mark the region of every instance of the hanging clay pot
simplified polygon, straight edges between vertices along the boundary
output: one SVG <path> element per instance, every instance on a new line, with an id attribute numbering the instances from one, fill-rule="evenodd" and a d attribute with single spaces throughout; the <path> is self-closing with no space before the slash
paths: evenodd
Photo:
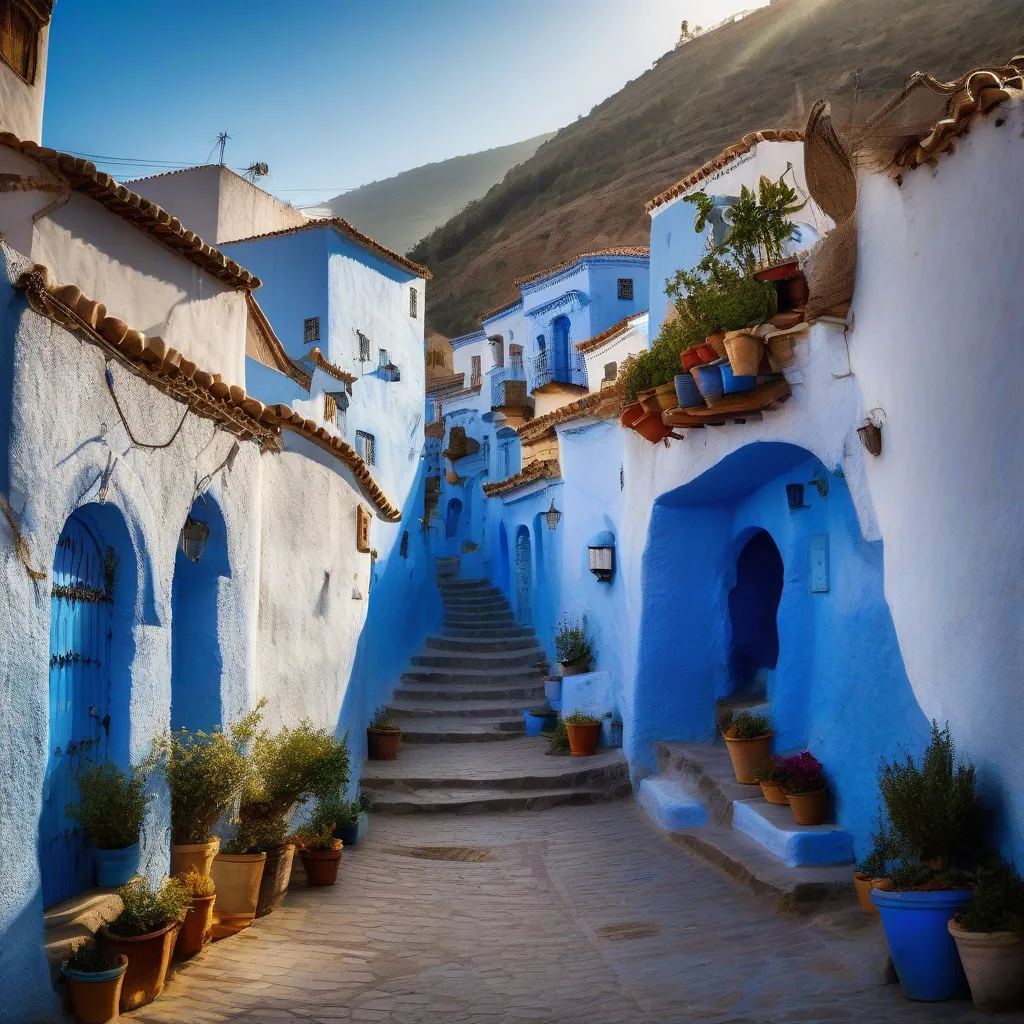
<path id="1" fill-rule="evenodd" d="M 715 353 L 714 358 L 719 359 L 726 358 L 727 354 L 725 343 L 726 332 L 722 331 L 718 331 L 708 336 L 705 343 L 705 354 Z"/>
<path id="2" fill-rule="evenodd" d="M 751 331 L 733 331 L 725 334 L 725 344 L 730 364 L 735 375 L 740 376 L 756 376 L 760 365 L 763 351 L 763 340 Z"/>
<path id="3" fill-rule="evenodd" d="M 631 428 L 645 413 L 643 408 L 639 401 L 628 404 L 620 415 L 620 422 L 623 427 Z"/>
<path id="4" fill-rule="evenodd" d="M 674 382 L 677 400 L 679 408 L 683 409 L 701 407 L 705 407 L 705 401 L 691 373 L 685 373 L 676 376 Z"/>
<path id="5" fill-rule="evenodd" d="M 707 404 L 711 406 L 724 395 L 724 389 L 720 367 L 720 360 L 710 364 L 694 368 L 691 372 L 700 392 Z"/>
<path id="6" fill-rule="evenodd" d="M 662 440 L 671 432 L 671 428 L 665 426 L 659 413 L 647 413 L 633 425 L 633 429 L 646 440 L 652 443 L 656 443 Z"/>
<path id="7" fill-rule="evenodd" d="M 684 371 L 688 371 L 705 361 L 700 352 L 700 346 L 696 346 L 682 351 L 680 355 L 681 366 Z"/>

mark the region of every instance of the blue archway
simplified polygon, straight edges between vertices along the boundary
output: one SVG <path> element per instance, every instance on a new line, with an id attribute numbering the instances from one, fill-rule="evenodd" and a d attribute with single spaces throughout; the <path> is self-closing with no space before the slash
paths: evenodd
<path id="1" fill-rule="evenodd" d="M 736 583 L 729 593 L 728 602 L 732 634 L 730 649 L 730 672 L 734 693 L 762 697 L 767 697 L 765 670 L 775 671 L 778 663 L 779 653 L 778 611 L 783 589 L 784 569 L 782 558 L 774 541 L 767 531 L 759 530 L 747 541 L 736 561 Z"/>
<path id="2" fill-rule="evenodd" d="M 570 347 L 571 325 L 568 317 L 560 316 L 553 321 L 552 328 L 553 340 L 550 361 L 550 367 L 557 380 L 564 380 L 570 364 Z"/>
<path id="3" fill-rule="evenodd" d="M 459 528 L 462 511 L 462 504 L 461 500 L 457 498 L 453 498 L 448 503 L 445 524 L 445 538 L 449 540 L 456 539 L 459 535 Z"/>
<path id="4" fill-rule="evenodd" d="M 179 539 L 172 590 L 171 729 L 208 730 L 222 722 L 221 678 L 223 665 L 219 629 L 220 579 L 230 576 L 226 525 L 219 506 L 212 498 L 205 496 L 195 500 L 189 516 L 209 528 L 208 541 L 199 558 L 194 561 L 187 556 Z"/>

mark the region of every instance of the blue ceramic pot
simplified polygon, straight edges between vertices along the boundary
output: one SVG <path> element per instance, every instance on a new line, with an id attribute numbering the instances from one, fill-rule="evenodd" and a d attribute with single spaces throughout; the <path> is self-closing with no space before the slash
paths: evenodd
<path id="1" fill-rule="evenodd" d="M 722 365 L 727 360 L 719 360 L 714 363 L 699 367 L 693 371 L 697 376 L 697 381 L 700 392 L 704 398 L 709 404 L 715 400 L 722 397 L 724 393 L 724 389 L 721 370 Z"/>
<path id="2" fill-rule="evenodd" d="M 119 954 L 117 958 L 120 966 L 108 971 L 98 972 L 85 972 L 74 970 L 62 964 L 61 971 L 65 978 L 86 983 L 101 983 L 115 980 L 125 973 L 128 965 L 127 957 L 123 954 Z"/>
<path id="3" fill-rule="evenodd" d="M 351 824 L 353 825 L 336 826 L 334 832 L 334 838 L 341 840 L 344 848 L 355 846 L 358 841 L 358 824 Z"/>
<path id="4" fill-rule="evenodd" d="M 705 401 L 691 373 L 685 373 L 675 376 L 674 380 L 676 393 L 679 407 L 683 409 L 705 406 Z"/>
<path id="5" fill-rule="evenodd" d="M 546 715 L 533 715 L 530 710 L 525 710 L 523 714 L 525 726 L 526 736 L 531 737 L 539 736 L 541 733 L 546 720 Z"/>
<path id="6" fill-rule="evenodd" d="M 974 894 L 969 890 L 905 891 L 887 891 L 871 889 L 871 898 L 879 910 L 891 956 L 904 996 L 919 1001 L 936 1001 L 967 997 L 968 987 L 955 942 L 948 930 L 948 923 L 962 907 L 971 902 Z"/>
<path id="7" fill-rule="evenodd" d="M 112 888 L 121 886 L 128 882 L 138 871 L 141 854 L 139 843 L 121 850 L 107 850 L 93 849 L 96 880 L 97 886 Z"/>
<path id="8" fill-rule="evenodd" d="M 720 368 L 722 378 L 724 394 L 730 394 L 748 391 L 753 389 L 757 381 L 755 376 L 736 376 L 727 361 Z"/>

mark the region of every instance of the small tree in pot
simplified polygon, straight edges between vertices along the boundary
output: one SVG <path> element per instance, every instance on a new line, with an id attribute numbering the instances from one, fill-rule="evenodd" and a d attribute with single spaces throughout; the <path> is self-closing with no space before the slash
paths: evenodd
<path id="1" fill-rule="evenodd" d="M 124 884 L 136 874 L 140 860 L 140 835 L 147 805 L 152 796 L 146 793 L 148 765 L 137 766 L 125 771 L 112 761 L 96 763 L 85 762 L 76 773 L 79 799 L 67 807 L 67 815 L 79 824 L 93 850 L 97 885 L 105 887 L 116 887 Z"/>
<path id="2" fill-rule="evenodd" d="M 142 876 L 137 876 L 118 890 L 124 909 L 112 922 L 100 930 L 104 946 L 111 955 L 124 954 L 128 960 L 119 1003 L 121 1012 L 126 1012 L 153 1001 L 162 991 L 180 926 L 192 901 L 191 890 L 178 878 L 165 879 L 161 887 L 153 888 Z"/>
<path id="3" fill-rule="evenodd" d="M 585 615 L 582 620 L 566 615 L 559 624 L 554 637 L 554 642 L 562 676 L 571 676 L 588 672 L 593 658 L 592 644 L 587 631 L 587 621 Z"/>
<path id="4" fill-rule="evenodd" d="M 389 718 L 387 708 L 383 705 L 378 707 L 367 729 L 368 759 L 373 760 L 397 760 L 401 736 L 401 729 L 394 721 Z"/>

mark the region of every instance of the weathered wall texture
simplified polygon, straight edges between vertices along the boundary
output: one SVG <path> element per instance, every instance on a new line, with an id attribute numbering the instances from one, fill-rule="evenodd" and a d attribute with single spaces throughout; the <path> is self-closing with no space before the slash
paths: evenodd
<path id="1" fill-rule="evenodd" d="M 41 142 L 48 46 L 49 24 L 39 31 L 36 73 L 33 82 L 29 84 L 4 62 L 0 61 L 0 129 L 11 132 L 22 140 Z"/>

